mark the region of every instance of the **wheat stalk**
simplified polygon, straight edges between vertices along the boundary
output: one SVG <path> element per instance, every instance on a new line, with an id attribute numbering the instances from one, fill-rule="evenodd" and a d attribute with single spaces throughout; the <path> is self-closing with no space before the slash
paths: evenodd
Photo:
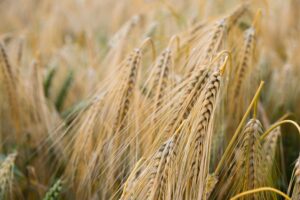
<path id="1" fill-rule="evenodd" d="M 13 154 L 9 154 L 1 164 L 0 167 L 0 196 L 2 196 L 2 199 L 6 194 L 7 192 L 11 192 L 13 179 L 14 175 L 13 174 L 13 168 L 15 164 L 15 160 L 17 155 L 17 153 L 11 153 Z"/>
<path id="2" fill-rule="evenodd" d="M 291 199 L 294 200 L 299 199 L 300 197 L 300 159 L 298 156 L 298 158 L 295 165 L 293 175 L 290 181 L 289 188 L 288 187 L 288 192 L 291 196 Z"/>
<path id="3" fill-rule="evenodd" d="M 244 40 L 244 44 L 242 52 L 240 58 L 239 64 L 237 68 L 236 79 L 234 82 L 235 83 L 233 95 L 233 99 L 237 99 L 238 98 L 240 94 L 241 88 L 243 85 L 244 80 L 246 75 L 248 74 L 250 66 L 251 66 L 254 54 L 255 36 L 255 29 L 252 27 L 245 31 Z"/>
<path id="4" fill-rule="evenodd" d="M 212 135 L 208 131 L 209 127 L 211 127 L 211 119 L 213 115 L 213 112 L 215 108 L 216 99 L 219 91 L 221 78 L 221 73 L 218 69 L 217 71 L 213 73 L 210 77 L 208 82 L 204 90 L 204 98 L 202 101 L 201 108 L 199 112 L 199 120 L 197 123 L 197 125 L 192 132 L 189 137 L 192 142 L 192 147 L 193 154 L 191 162 L 192 182 L 191 184 L 193 187 L 200 184 L 200 188 L 199 193 L 200 196 L 205 196 L 204 192 L 202 191 L 204 186 L 202 184 L 205 182 L 207 174 L 209 160 L 208 156 L 210 145 Z"/>
<path id="5" fill-rule="evenodd" d="M 174 143 L 174 138 L 171 138 L 171 139 L 167 141 L 161 146 L 156 154 L 153 159 L 154 163 L 153 162 L 154 169 L 152 173 L 150 175 L 149 184 L 149 188 L 146 197 L 147 200 L 158 199 L 164 199 L 164 195 L 166 184 L 168 172 L 168 168 L 170 164 L 172 158 L 172 154 L 174 149 L 175 141 Z"/>
<path id="6" fill-rule="evenodd" d="M 263 144 L 263 148 L 264 156 L 266 160 L 265 159 L 266 168 L 266 172 L 270 172 L 270 171 L 272 168 L 273 163 L 275 160 L 276 150 L 278 141 L 281 135 L 281 132 L 280 127 L 278 127 L 269 134 L 265 139 Z"/>
<path id="7" fill-rule="evenodd" d="M 11 114 L 16 131 L 18 134 L 20 127 L 20 117 L 18 101 L 17 86 L 16 78 L 13 72 L 12 66 L 10 64 L 8 60 L 8 57 L 3 45 L 0 42 L 0 61 L 2 72 L 4 75 L 6 88 L 10 105 Z"/>
<path id="8" fill-rule="evenodd" d="M 128 112 L 132 97 L 133 97 L 133 90 L 135 86 L 137 74 L 138 67 L 140 63 L 141 55 L 141 50 L 139 49 L 135 49 L 133 53 L 131 54 L 127 60 L 126 68 L 130 68 L 129 75 L 127 79 L 127 84 L 126 84 L 124 92 L 117 112 L 118 114 L 116 118 L 114 127 L 113 128 L 113 132 L 115 132 L 124 128 L 125 124 L 124 120 Z"/>

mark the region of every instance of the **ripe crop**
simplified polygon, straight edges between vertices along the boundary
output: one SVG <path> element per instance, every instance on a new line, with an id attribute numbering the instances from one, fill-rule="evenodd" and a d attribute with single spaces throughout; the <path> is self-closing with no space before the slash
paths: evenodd
<path id="1" fill-rule="evenodd" d="M 299 85 L 300 71 L 300 2 L 296 0 L 279 1 L 275 0 L 224 1 L 184 0 L 34 0 L 1 0 L 0 5 L 0 155 L 0 199 L 33 199 L 150 200 L 195 200 L 277 199 L 300 200 L 300 127 L 298 123 L 300 116 L 300 89 Z"/>

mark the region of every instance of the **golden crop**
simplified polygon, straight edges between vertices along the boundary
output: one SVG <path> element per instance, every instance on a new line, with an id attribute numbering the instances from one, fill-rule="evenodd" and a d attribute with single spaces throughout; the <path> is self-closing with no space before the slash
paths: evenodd
<path id="1" fill-rule="evenodd" d="M 300 129 L 298 122 L 300 115 L 300 55 L 300 0 L 250 0 L 246 1 L 234 0 L 51 0 L 1 0 L 0 8 L 0 199 L 53 200 L 59 199 L 98 200 L 222 200 L 251 199 L 262 200 L 277 199 L 300 200 L 300 195 Z"/>

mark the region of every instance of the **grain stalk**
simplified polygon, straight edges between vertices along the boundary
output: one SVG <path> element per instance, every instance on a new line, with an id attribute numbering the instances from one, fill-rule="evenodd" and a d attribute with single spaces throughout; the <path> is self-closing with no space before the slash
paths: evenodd
<path id="1" fill-rule="evenodd" d="M 11 192 L 13 179 L 14 175 L 13 173 L 13 169 L 15 164 L 15 160 L 17 156 L 17 153 L 11 153 L 13 154 L 9 154 L 1 164 L 0 167 L 0 195 L 3 199 L 9 191 L 10 192 Z"/>
<path id="2" fill-rule="evenodd" d="M 251 190 L 245 191 L 241 193 L 234 196 L 235 197 L 230 198 L 230 200 L 236 200 L 240 199 L 240 198 L 248 195 L 252 195 L 256 193 L 263 192 L 272 192 L 281 196 L 285 198 L 285 200 L 294 200 L 292 199 L 284 193 L 274 188 L 268 187 L 259 187 L 261 188 L 256 188 Z"/>
<path id="3" fill-rule="evenodd" d="M 291 191 L 291 188 L 293 184 L 293 189 L 291 193 L 292 200 L 298 200 L 300 197 L 300 157 L 299 157 L 296 162 L 294 169 L 294 172 L 293 177 L 290 182 L 289 191 Z"/>
<path id="4" fill-rule="evenodd" d="M 13 71 L 12 67 L 9 62 L 8 57 L 3 45 L 0 42 L 0 63 L 2 71 L 4 75 L 5 84 L 7 92 L 10 108 L 10 113 L 17 133 L 17 135 L 20 130 L 20 115 L 18 98 L 17 89 L 17 79 L 14 74 Z"/>
<path id="5" fill-rule="evenodd" d="M 191 141 L 192 151 L 191 170 L 192 176 L 191 183 L 191 187 L 198 185 L 198 198 L 205 197 L 206 193 L 204 184 L 208 176 L 209 164 L 210 161 L 209 156 L 211 145 L 212 131 L 208 130 L 213 126 L 211 121 L 214 114 L 215 106 L 219 91 L 221 82 L 221 77 L 224 72 L 228 57 L 227 57 L 224 62 L 220 69 L 218 69 L 211 75 L 209 80 L 204 90 L 204 97 L 201 104 L 201 108 L 199 112 L 199 120 L 197 123 L 196 127 L 192 128 L 192 132 L 189 137 L 189 141 Z"/>

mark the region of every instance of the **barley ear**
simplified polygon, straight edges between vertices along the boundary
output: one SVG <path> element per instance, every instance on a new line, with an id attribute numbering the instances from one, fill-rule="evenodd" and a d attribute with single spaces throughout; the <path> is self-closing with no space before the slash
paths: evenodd
<path id="1" fill-rule="evenodd" d="M 13 175 L 13 169 L 15 162 L 15 158 L 16 160 L 17 153 L 11 153 L 13 154 L 9 154 L 1 164 L 0 167 L 0 197 L 4 198 L 6 194 L 12 189 Z"/>
<path id="2" fill-rule="evenodd" d="M 62 189 L 62 183 L 60 179 L 56 181 L 54 185 L 50 188 L 43 199 L 44 200 L 58 200 Z"/>

